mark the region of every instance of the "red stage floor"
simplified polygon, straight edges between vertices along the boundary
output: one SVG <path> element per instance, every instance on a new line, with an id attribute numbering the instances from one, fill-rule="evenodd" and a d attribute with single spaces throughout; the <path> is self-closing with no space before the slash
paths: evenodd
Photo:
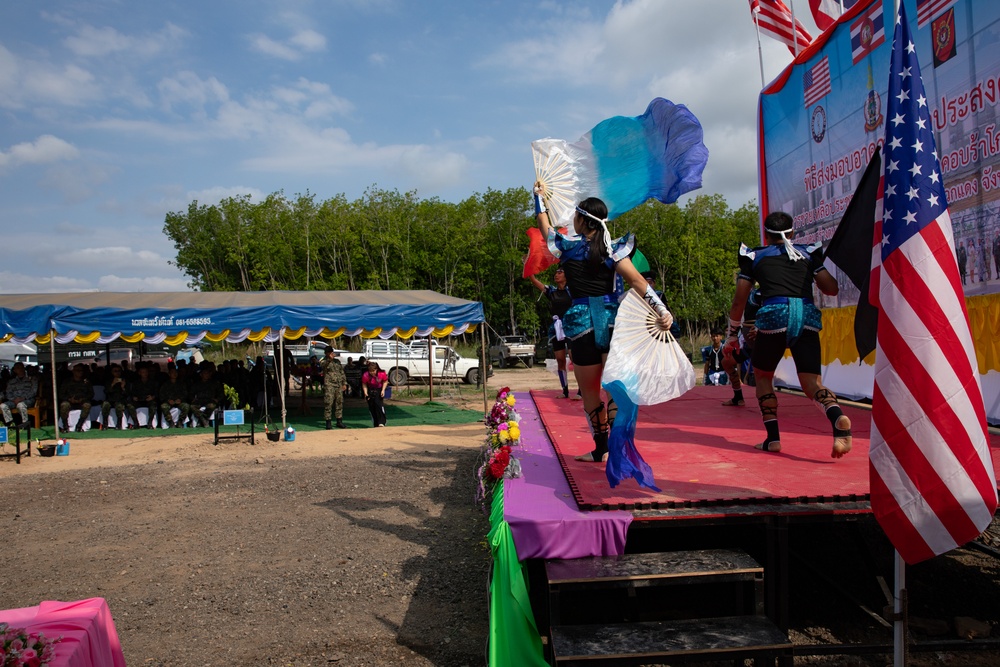
<path id="1" fill-rule="evenodd" d="M 842 459 L 830 459 L 832 439 L 829 422 L 811 401 L 797 394 L 779 393 L 782 453 L 766 453 L 753 449 L 753 444 L 763 439 L 763 428 L 751 389 L 745 407 L 727 407 L 720 404 L 732 395 L 729 387 L 697 387 L 680 398 L 661 405 L 640 408 L 635 443 L 653 470 L 659 493 L 640 487 L 631 479 L 611 490 L 601 464 L 578 462 L 572 458 L 594 448 L 580 400 L 566 400 L 556 391 L 531 391 L 531 395 L 561 463 L 580 509 L 651 509 L 746 502 L 835 502 L 867 499 L 870 411 L 845 405 L 844 409 L 853 422 L 853 451 Z M 992 437 L 994 468 L 1000 471 L 1000 438 Z"/>

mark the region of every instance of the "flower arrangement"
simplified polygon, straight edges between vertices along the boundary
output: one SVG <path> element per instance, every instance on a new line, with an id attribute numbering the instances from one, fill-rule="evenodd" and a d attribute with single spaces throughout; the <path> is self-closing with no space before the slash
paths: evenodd
<path id="1" fill-rule="evenodd" d="M 520 439 L 520 417 L 515 409 L 516 399 L 508 387 L 504 387 L 497 394 L 496 400 L 485 421 L 487 433 L 480 457 L 480 463 L 477 469 L 478 486 L 477 499 L 485 510 L 495 485 L 504 478 L 515 478 L 520 476 L 520 464 L 512 454 L 513 447 L 518 446 Z"/>
<path id="2" fill-rule="evenodd" d="M 55 639 L 49 639 L 42 634 L 28 633 L 24 628 L 11 628 L 7 623 L 0 623 L 0 667 L 45 667 L 50 664 L 55 652 L 54 645 L 63 640 L 61 636 Z"/>

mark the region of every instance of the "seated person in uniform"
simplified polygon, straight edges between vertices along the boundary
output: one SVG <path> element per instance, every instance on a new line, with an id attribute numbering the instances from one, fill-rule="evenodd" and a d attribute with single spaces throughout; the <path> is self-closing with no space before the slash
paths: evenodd
<path id="1" fill-rule="evenodd" d="M 159 387 L 159 393 L 160 409 L 164 419 L 168 421 L 171 428 L 177 428 L 187 420 L 190 412 L 190 406 L 188 402 L 188 391 L 187 384 L 180 379 L 178 369 L 170 368 L 167 373 L 169 379 Z M 173 407 L 178 410 L 178 418 L 174 418 L 172 412 Z"/>
<path id="2" fill-rule="evenodd" d="M 65 427 L 69 430 L 69 415 L 72 410 L 80 410 L 80 416 L 76 426 L 76 431 L 80 432 L 84 431 L 84 425 L 89 418 L 93 399 L 93 388 L 84 375 L 85 369 L 83 364 L 77 364 L 73 367 L 71 378 L 63 383 L 59 390 L 60 401 L 59 410 L 60 417 Z"/>
<path id="3" fill-rule="evenodd" d="M 206 363 L 200 368 L 200 380 L 192 387 L 190 407 L 192 415 L 200 426 L 209 427 L 209 421 L 218 406 L 223 402 L 223 389 L 211 366 Z"/>
<path id="4" fill-rule="evenodd" d="M 127 383 L 123 375 L 122 367 L 113 363 L 110 367 L 110 380 L 105 383 L 105 397 L 102 403 L 102 421 L 100 429 L 117 429 L 122 418 L 126 414 Z M 115 410 L 118 423 L 113 424 L 109 422 L 111 409 Z"/>
<path id="5" fill-rule="evenodd" d="M 18 410 L 21 416 L 21 424 L 28 424 L 28 408 L 34 407 L 38 394 L 38 380 L 37 375 L 29 376 L 26 371 L 23 363 L 19 361 L 12 366 L 12 374 L 7 382 L 4 399 L 0 406 L 4 423 L 7 427 L 13 425 L 14 420 L 11 410 L 13 408 Z"/>

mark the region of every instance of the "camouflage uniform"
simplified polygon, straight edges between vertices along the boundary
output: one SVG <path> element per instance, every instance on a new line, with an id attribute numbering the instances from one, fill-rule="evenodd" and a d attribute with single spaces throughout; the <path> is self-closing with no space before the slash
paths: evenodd
<path id="1" fill-rule="evenodd" d="M 84 424 L 89 418 L 93 397 L 93 388 L 88 380 L 74 376 L 63 384 L 59 391 L 60 398 L 65 399 L 60 402 L 59 413 L 64 426 L 68 429 L 68 420 L 70 411 L 74 409 L 82 410 L 77 425 L 77 431 L 82 431 Z"/>
<path id="2" fill-rule="evenodd" d="M 175 370 L 170 380 L 160 386 L 159 391 L 160 409 L 164 419 L 168 421 L 171 427 L 176 428 L 187 420 L 191 409 L 188 400 L 188 389 L 186 383 L 177 378 Z M 179 418 L 175 421 L 172 416 L 171 409 L 175 407 L 179 409 Z"/>
<path id="3" fill-rule="evenodd" d="M 321 369 L 324 380 L 324 419 L 328 421 L 331 419 L 331 413 L 340 422 L 343 416 L 343 389 L 347 382 L 345 373 L 341 362 L 333 356 L 325 356 L 321 363 Z"/>

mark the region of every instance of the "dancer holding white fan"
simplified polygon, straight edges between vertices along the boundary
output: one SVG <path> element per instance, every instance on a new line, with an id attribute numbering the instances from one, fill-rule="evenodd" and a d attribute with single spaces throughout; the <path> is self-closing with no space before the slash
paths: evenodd
<path id="1" fill-rule="evenodd" d="M 595 449 L 578 460 L 596 462 L 607 460 L 606 473 L 612 487 L 629 477 L 654 490 L 653 473 L 633 444 L 638 406 L 672 398 L 688 388 L 694 371 L 667 331 L 674 318 L 629 259 L 635 244 L 631 234 L 612 241 L 606 222 L 651 199 L 671 205 L 683 194 L 699 188 L 708 156 L 700 123 L 687 107 L 656 97 L 640 117 L 616 116 L 602 121 L 574 143 L 550 138 L 531 142 L 536 175 L 535 204 L 538 225 L 550 251 L 563 268 L 574 303 L 563 318 L 563 330 L 568 339 L 576 377 L 594 437 Z M 619 352 L 618 333 L 613 344 L 610 337 L 619 309 L 621 292 L 614 289 L 617 275 L 629 286 L 619 324 L 639 327 L 639 343 L 652 345 L 656 352 L 640 362 L 634 354 Z M 649 366 L 670 372 L 670 382 L 661 376 L 652 382 L 635 384 Z M 553 228 L 571 225 L 576 234 L 557 233 Z M 610 397 L 608 405 L 601 399 L 602 386 Z"/>
<path id="2" fill-rule="evenodd" d="M 585 410 L 589 419 L 595 445 L 594 451 L 576 458 L 582 461 L 600 462 L 606 460 L 608 452 L 609 416 L 607 407 L 601 396 L 601 380 L 618 306 L 618 296 L 613 292 L 616 273 L 657 312 L 657 323 L 663 330 L 668 330 L 674 318 L 628 258 L 635 244 L 633 234 L 612 241 L 607 228 L 607 208 L 601 200 L 591 197 L 578 203 L 573 221 L 575 236 L 560 234 L 550 226 L 545 203 L 545 186 L 536 182 L 534 198 L 538 227 L 548 242 L 548 249 L 558 258 L 570 292 L 573 296 L 572 305 L 563 317 L 563 329 L 570 342 L 576 380 L 581 391 Z"/>

